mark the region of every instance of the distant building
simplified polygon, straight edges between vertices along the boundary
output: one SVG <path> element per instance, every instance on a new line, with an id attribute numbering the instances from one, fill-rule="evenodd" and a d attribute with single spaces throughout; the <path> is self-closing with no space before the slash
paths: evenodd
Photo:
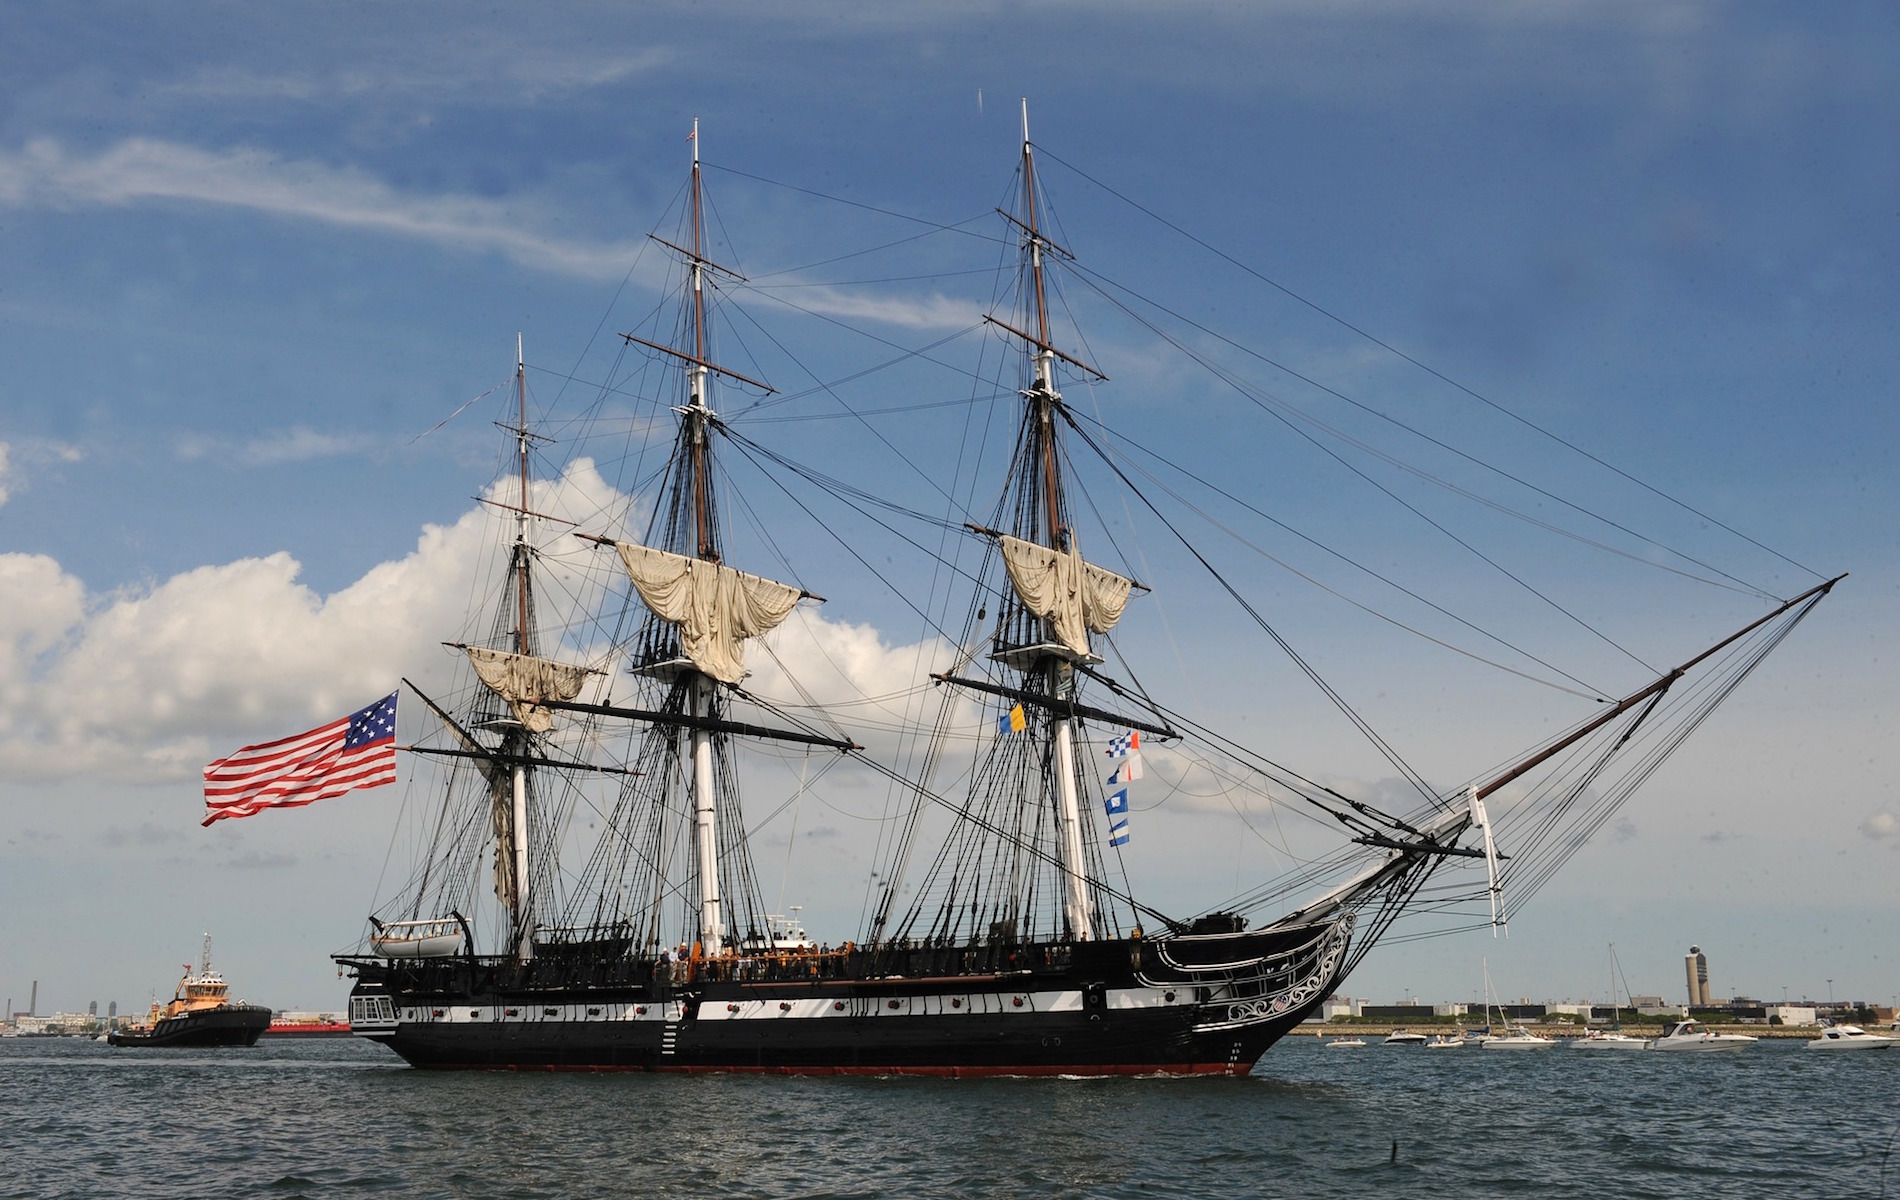
<path id="1" fill-rule="evenodd" d="M 1550 1006 L 1545 1004 L 1521 1002 L 1508 1004 L 1495 1002 L 1489 1003 L 1488 1012 L 1501 1014 L 1513 1020 L 1542 1020 L 1550 1013 Z M 1474 1018 L 1487 1012 L 1487 1006 L 1482 1002 L 1475 1002 L 1466 1006 L 1468 1014 Z"/>
<path id="2" fill-rule="evenodd" d="M 1770 1005 L 1765 1007 L 1765 1014 L 1772 1024 L 1779 1017 L 1779 1024 L 1795 1026 L 1811 1026 L 1817 1023 L 1817 1010 L 1814 1006 L 1792 1005 Z"/>
<path id="3" fill-rule="evenodd" d="M 1698 946 L 1692 945 L 1685 959 L 1685 967 L 1689 1007 L 1707 1007 L 1711 1004 L 1707 958 Z"/>
<path id="4" fill-rule="evenodd" d="M 1353 1014 L 1374 1020 L 1402 1022 L 1428 1020 L 1436 1016 L 1435 1006 L 1423 1004 L 1401 1004 L 1385 1005 L 1361 1004 L 1359 1013 Z"/>

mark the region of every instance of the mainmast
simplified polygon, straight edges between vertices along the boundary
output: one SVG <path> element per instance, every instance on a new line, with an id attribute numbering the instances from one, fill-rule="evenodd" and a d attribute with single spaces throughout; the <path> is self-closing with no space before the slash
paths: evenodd
<path id="1" fill-rule="evenodd" d="M 711 439 L 720 424 L 710 401 L 714 377 L 727 377 L 771 394 L 770 386 L 711 361 L 707 292 L 715 274 L 745 283 L 743 276 L 707 258 L 698 123 L 695 119 L 688 213 L 691 229 L 683 246 L 649 235 L 683 260 L 688 268 L 690 327 L 670 346 L 628 333 L 621 337 L 682 361 L 687 387 L 666 498 L 649 528 L 651 545 L 583 534 L 591 540 L 614 546 L 641 599 L 656 620 L 644 649 L 654 657 L 634 663 L 635 671 L 676 685 L 680 709 L 667 713 L 584 705 L 585 710 L 648 719 L 659 716 L 676 729 L 681 770 L 691 789 L 692 860 L 697 878 L 697 946 L 706 956 L 720 953 L 731 939 L 729 924 L 748 904 L 749 870 L 741 853 L 722 871 L 719 757 L 714 740 L 737 733 L 813 743 L 811 736 L 727 721 L 719 684 L 735 685 L 744 677 L 744 643 L 777 627 L 807 594 L 800 588 L 736 570 L 724 563 L 712 478 Z M 727 813 L 728 833 L 740 830 L 736 813 Z M 819 739 L 820 744 L 852 745 Z"/>
<path id="2" fill-rule="evenodd" d="M 693 330 L 693 361 L 689 368 L 689 401 L 685 417 L 688 428 L 695 543 L 698 559 L 717 562 L 718 554 L 710 518 L 710 481 L 707 466 L 710 374 L 707 357 L 699 123 L 695 117 L 692 134 L 691 209 L 691 269 Z M 723 948 L 724 930 L 718 867 L 719 859 L 716 795 L 711 731 L 703 726 L 688 730 L 694 785 L 695 840 L 699 885 L 700 937 L 705 953 L 716 954 Z M 691 685 L 692 714 L 709 719 L 715 717 L 714 681 L 702 672 L 695 672 Z"/>
<path id="3" fill-rule="evenodd" d="M 693 604 L 684 598 L 703 586 L 713 593 L 722 588 L 718 573 L 723 570 L 711 483 L 710 438 L 717 419 L 709 399 L 714 375 L 726 375 L 770 392 L 770 387 L 710 362 L 706 297 L 708 271 L 743 281 L 743 277 L 706 259 L 698 119 L 693 126 L 689 245 L 679 246 L 654 238 L 686 260 L 690 274 L 691 349 L 686 350 L 627 334 L 622 337 L 684 361 L 689 394 L 681 413 L 683 424 L 679 466 L 686 504 L 690 504 L 689 556 L 621 543 L 622 558 L 649 608 L 665 620 L 682 624 Z M 725 911 L 720 882 L 717 796 L 713 736 L 721 724 L 717 710 L 717 682 L 738 680 L 736 643 L 776 625 L 801 595 L 799 590 L 743 575 L 736 582 L 738 590 L 767 609 L 782 601 L 783 609 L 774 616 L 755 611 L 739 626 L 684 634 L 689 661 L 687 700 L 692 721 L 683 731 L 683 757 L 690 762 L 693 797 L 695 860 L 699 883 L 699 942 L 704 953 L 718 953 L 726 942 Z M 682 573 L 692 582 L 683 591 L 674 587 Z M 762 599 L 768 591 L 778 596 L 772 604 Z"/>
<path id="4" fill-rule="evenodd" d="M 1042 479 L 1042 544 L 1058 555 L 1071 551 L 1069 530 L 1065 527 L 1056 443 L 1056 417 L 1061 398 L 1055 386 L 1044 273 L 1045 240 L 1040 232 L 1032 145 L 1029 136 L 1026 98 L 1022 105 L 1022 156 L 1025 226 L 1036 334 L 1033 349 L 1033 381 L 1025 396 L 1033 408 L 1032 424 Z M 1078 941 L 1094 937 L 1093 914 L 1088 894 L 1077 784 L 1074 765 L 1074 717 L 1058 711 L 1052 714 L 1053 759 L 1057 791 L 1057 854 L 1065 883 L 1064 909 L 1068 934 Z M 1049 696 L 1058 699 L 1072 699 L 1075 687 L 1073 662 L 1065 655 L 1046 655 L 1038 666 L 1046 673 Z"/>

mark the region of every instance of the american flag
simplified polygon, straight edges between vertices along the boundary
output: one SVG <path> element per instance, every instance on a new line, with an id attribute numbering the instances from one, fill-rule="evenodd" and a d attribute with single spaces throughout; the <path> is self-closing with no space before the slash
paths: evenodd
<path id="1" fill-rule="evenodd" d="M 355 790 L 395 783 L 395 736 L 398 693 L 393 693 L 360 710 L 302 734 L 243 748 L 206 766 L 204 773 L 207 812 L 202 824 L 208 826 L 219 819 L 247 817 L 265 808 L 300 806 Z"/>

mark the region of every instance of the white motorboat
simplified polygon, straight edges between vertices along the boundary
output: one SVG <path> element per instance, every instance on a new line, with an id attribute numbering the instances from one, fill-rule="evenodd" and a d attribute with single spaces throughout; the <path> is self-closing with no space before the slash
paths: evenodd
<path id="1" fill-rule="evenodd" d="M 1479 1043 L 1485 1050 L 1542 1050 L 1552 1048 L 1556 1043 L 1548 1039 L 1529 1032 L 1521 1027 L 1506 1024 L 1507 1033 L 1490 1035 L 1480 1039 Z"/>
<path id="2" fill-rule="evenodd" d="M 1745 1049 L 1759 1040 L 1755 1036 L 1712 1032 L 1701 1023 L 1693 1020 L 1671 1022 L 1663 1037 L 1651 1040 L 1649 1049 L 1661 1051 L 1710 1052 L 1717 1051 L 1737 1051 Z"/>
<path id="3" fill-rule="evenodd" d="M 1390 1046 L 1396 1045 L 1403 1046 L 1421 1046 L 1427 1044 L 1428 1039 L 1425 1034 L 1403 1030 L 1395 1030 L 1385 1036 L 1383 1044 Z"/>
<path id="4" fill-rule="evenodd" d="M 1454 1037 L 1444 1034 L 1440 1034 L 1424 1043 L 1424 1048 L 1430 1050 L 1457 1048 L 1462 1048 L 1468 1044 L 1462 1037 Z"/>
<path id="5" fill-rule="evenodd" d="M 1351 1037 L 1336 1037 L 1324 1043 L 1329 1048 L 1358 1048 L 1367 1046 L 1367 1042 L 1363 1039 Z"/>
<path id="6" fill-rule="evenodd" d="M 1649 1044 L 1647 1039 L 1630 1036 L 1616 1031 L 1592 1030 L 1570 1041 L 1570 1046 L 1575 1049 L 1598 1050 L 1645 1050 Z"/>
<path id="7" fill-rule="evenodd" d="M 1842 1051 L 1865 1050 L 1883 1050 L 1894 1044 L 1897 1039 L 1889 1036 L 1869 1033 L 1856 1025 L 1832 1025 L 1823 1029 L 1819 1038 L 1807 1041 L 1804 1048 L 1808 1050 L 1837 1050 Z"/>

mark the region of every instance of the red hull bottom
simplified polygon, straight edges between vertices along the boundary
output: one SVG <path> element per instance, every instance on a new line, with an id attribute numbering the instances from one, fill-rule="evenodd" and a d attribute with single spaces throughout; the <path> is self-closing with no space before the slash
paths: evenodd
<path id="1" fill-rule="evenodd" d="M 972 1066 L 755 1066 L 523 1064 L 502 1065 L 431 1063 L 429 1069 L 531 1073 L 625 1073 L 738 1074 L 800 1076 L 861 1076 L 865 1077 L 918 1076 L 949 1078 L 1012 1077 L 1150 1077 L 1243 1076 L 1249 1074 L 1251 1064 L 1204 1063 L 1180 1064 Z"/>

